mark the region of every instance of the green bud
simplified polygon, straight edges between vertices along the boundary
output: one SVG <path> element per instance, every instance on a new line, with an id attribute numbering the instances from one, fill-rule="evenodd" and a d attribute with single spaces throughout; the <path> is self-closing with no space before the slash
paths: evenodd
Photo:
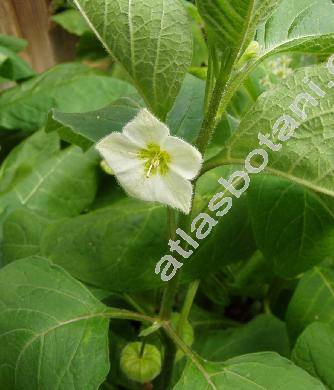
<path id="1" fill-rule="evenodd" d="M 237 67 L 240 68 L 250 60 L 257 57 L 260 49 L 259 44 L 257 41 L 252 41 L 247 48 L 240 58 L 238 62 Z"/>
<path id="2" fill-rule="evenodd" d="M 159 349 L 153 345 L 147 344 L 146 343 L 141 357 L 140 353 L 142 346 L 142 342 L 134 342 L 125 346 L 121 354 L 120 365 L 121 369 L 128 378 L 134 381 L 141 383 L 147 383 L 153 380 L 157 376 L 158 376 L 161 370 L 161 355 Z"/>

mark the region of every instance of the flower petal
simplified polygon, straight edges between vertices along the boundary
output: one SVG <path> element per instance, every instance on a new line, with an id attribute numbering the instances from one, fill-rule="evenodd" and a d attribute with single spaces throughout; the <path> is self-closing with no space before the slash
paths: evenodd
<path id="1" fill-rule="evenodd" d="M 146 178 L 145 174 L 137 169 L 122 172 L 117 177 L 120 183 L 129 195 L 142 200 L 157 202 L 168 205 L 172 207 L 180 210 L 187 214 L 190 212 L 192 193 L 192 187 L 191 183 L 174 172 L 170 170 L 167 174 L 162 176 L 158 174 Z"/>
<path id="2" fill-rule="evenodd" d="M 168 164 L 169 168 L 183 177 L 189 180 L 191 180 L 197 176 L 201 168 L 202 162 L 202 156 L 200 152 L 194 147 L 188 143 L 176 137 L 168 137 L 161 146 L 162 149 L 166 151 L 170 155 L 171 159 L 170 163 Z"/>
<path id="3" fill-rule="evenodd" d="M 146 148 L 150 144 L 155 144 L 160 145 L 169 135 L 169 130 L 167 126 L 161 122 L 153 115 L 146 109 L 142 109 L 134 119 L 126 125 L 123 129 L 123 134 L 127 136 L 130 140 L 138 146 L 142 148 Z"/>
<path id="4" fill-rule="evenodd" d="M 99 152 L 116 175 L 121 172 L 126 171 L 130 169 L 141 169 L 143 172 L 143 162 L 138 156 L 140 148 L 132 142 L 125 136 L 121 133 L 113 132 L 98 142 L 95 147 Z"/>

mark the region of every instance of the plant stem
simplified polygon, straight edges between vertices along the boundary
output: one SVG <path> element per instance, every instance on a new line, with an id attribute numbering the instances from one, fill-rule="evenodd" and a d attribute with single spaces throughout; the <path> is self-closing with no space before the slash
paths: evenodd
<path id="1" fill-rule="evenodd" d="M 199 280 L 195 280 L 189 285 L 183 305 L 180 316 L 177 326 L 177 334 L 182 338 L 183 331 L 185 324 L 188 319 L 193 302 L 199 286 L 200 281 Z"/>
<path id="2" fill-rule="evenodd" d="M 212 389 L 217 389 L 217 388 L 212 381 L 210 376 L 203 366 L 201 362 L 194 352 L 187 346 L 174 330 L 168 323 L 167 323 L 163 325 L 163 326 L 166 333 L 173 341 L 183 352 L 192 362 L 202 374 L 205 378 L 208 385 L 210 385 Z"/>
<path id="3" fill-rule="evenodd" d="M 122 296 L 124 300 L 140 313 L 142 314 L 146 314 L 146 311 L 134 300 L 129 294 L 125 293 Z"/>
<path id="4" fill-rule="evenodd" d="M 108 310 L 102 313 L 104 318 L 105 317 L 111 319 L 116 319 L 133 320 L 143 322 L 149 322 L 153 323 L 157 321 L 159 319 L 158 318 L 127 310 L 121 309 L 112 308 L 108 308 Z"/>
<path id="5" fill-rule="evenodd" d="M 221 64 L 220 73 L 215 85 L 211 98 L 209 106 L 204 118 L 200 132 L 196 141 L 196 145 L 198 149 L 203 156 L 209 143 L 211 137 L 216 126 L 216 120 L 217 114 L 219 110 L 221 101 L 228 82 L 230 76 L 230 72 L 233 66 L 234 57 L 232 55 L 225 63 Z M 209 79 L 208 82 L 212 82 Z"/>
<path id="6" fill-rule="evenodd" d="M 179 272 L 175 277 L 170 280 L 164 290 L 160 312 L 159 317 L 161 321 L 168 321 L 171 315 L 174 303 L 174 299 L 176 294 L 179 278 Z M 176 223 L 175 212 L 170 208 L 168 208 L 168 214 L 169 236 L 171 239 L 175 239 L 176 233 L 175 234 L 176 228 Z"/>
<path id="7" fill-rule="evenodd" d="M 139 354 L 139 356 L 141 359 L 144 353 L 146 342 L 146 338 L 144 338 L 141 344 L 141 348 Z"/>
<path id="8" fill-rule="evenodd" d="M 159 378 L 158 389 L 163 390 L 167 389 L 171 381 L 174 363 L 176 352 L 176 347 L 172 341 L 162 333 L 165 346 L 165 354 L 162 368 L 162 372 Z M 163 295 L 159 316 L 159 320 L 162 322 L 165 321 L 169 321 L 171 316 L 174 304 L 175 297 L 179 281 L 179 272 L 175 277 L 170 280 L 164 290 Z M 171 239 L 175 239 L 176 233 L 176 223 L 175 212 L 170 208 L 168 208 L 168 216 L 169 236 Z"/>

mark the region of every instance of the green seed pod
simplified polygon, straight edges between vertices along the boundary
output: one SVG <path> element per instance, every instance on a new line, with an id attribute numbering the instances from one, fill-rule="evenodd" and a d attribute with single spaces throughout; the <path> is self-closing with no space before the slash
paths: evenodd
<path id="1" fill-rule="evenodd" d="M 157 376 L 158 376 L 161 370 L 161 356 L 160 352 L 154 345 L 146 344 L 143 352 L 141 357 L 140 354 L 142 346 L 142 342 L 134 342 L 125 346 L 121 354 L 120 363 L 121 369 L 128 378 L 134 381 L 141 383 L 147 383 L 153 380 Z"/>

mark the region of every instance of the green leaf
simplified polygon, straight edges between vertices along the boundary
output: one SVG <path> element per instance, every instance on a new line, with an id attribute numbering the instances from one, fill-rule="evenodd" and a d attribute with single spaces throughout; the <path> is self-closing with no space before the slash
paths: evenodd
<path id="1" fill-rule="evenodd" d="M 275 353 L 266 352 L 241 356 L 228 360 L 223 363 L 216 363 L 196 359 L 196 365 L 193 361 L 189 361 L 178 384 L 174 388 L 174 390 L 211 389 L 217 390 L 221 389 L 228 390 L 256 390 L 260 389 L 273 390 L 279 389 L 290 390 L 325 390 L 325 387 L 317 380 L 288 360 Z"/>
<path id="2" fill-rule="evenodd" d="M 192 53 L 192 40 L 188 17 L 182 3 L 177 0 L 98 0 L 94 1 L 88 0 L 74 0 L 74 2 L 90 26 L 109 52 L 124 68 L 132 79 L 148 105 L 156 115 L 163 119 L 172 106 L 181 86 L 183 78 L 191 61 Z"/>
<path id="3" fill-rule="evenodd" d="M 85 150 L 112 131 L 116 131 L 120 132 L 125 125 L 132 119 L 133 119 L 143 105 L 143 102 L 139 99 L 122 98 L 97 111 L 81 113 L 65 113 L 55 110 L 50 113 L 46 127 L 46 132 L 57 131 L 61 138 L 79 146 Z M 203 107 L 205 88 L 204 82 L 188 74 L 184 81 L 180 92 L 171 111 L 167 115 L 167 124 L 170 128 L 172 134 L 182 138 L 189 142 L 194 142 L 200 129 L 203 118 Z"/>
<path id="4" fill-rule="evenodd" d="M 329 389 L 334 389 L 334 362 L 333 358 L 334 342 L 334 331 L 333 327 L 326 324 L 319 323 L 315 323 L 308 326 L 298 339 L 292 354 L 292 358 L 294 362 L 312 375 L 319 378 Z"/>
<path id="5" fill-rule="evenodd" d="M 189 16 L 191 21 L 191 27 L 193 38 L 193 58 L 191 63 L 192 67 L 200 67 L 204 64 L 208 64 L 208 50 L 207 46 L 203 32 L 203 21 L 200 15 L 196 6 L 186 0 L 183 0 Z"/>
<path id="6" fill-rule="evenodd" d="M 278 8 L 270 18 L 258 29 L 257 36 L 261 49 L 261 57 L 292 50 L 309 53 L 324 54 L 331 54 L 334 49 L 334 45 L 333 41 L 334 35 L 334 8 L 331 0 L 283 0 Z"/>
<path id="7" fill-rule="evenodd" d="M 113 102 L 106 107 L 96 111 L 83 113 L 66 113 L 54 110 L 50 113 L 46 127 L 46 132 L 57 131 L 60 137 L 68 142 L 79 145 L 84 151 L 108 134 L 114 131 L 121 131 L 124 126 L 132 119 L 136 116 L 140 108 L 140 104 L 131 99 L 123 98 Z"/>
<path id="8" fill-rule="evenodd" d="M 74 9 L 69 9 L 62 12 L 52 16 L 51 19 L 58 24 L 63 28 L 69 32 L 76 35 L 80 36 L 87 32 L 91 31 L 90 27 L 80 13 L 80 12 Z"/>
<path id="9" fill-rule="evenodd" d="M 15 208 L 25 207 L 46 217 L 56 218 L 77 215 L 93 201 L 95 196 L 97 184 L 96 169 L 96 157 L 95 153 L 82 153 L 77 147 L 70 147 L 57 153 L 51 158 L 43 164 L 38 166 L 27 175 L 22 175 L 19 181 L 16 181 L 14 187 L 5 192 L 0 195 L 0 200 L 2 209 L 7 212 Z"/>
<path id="10" fill-rule="evenodd" d="M 334 271 L 330 269 L 318 267 L 314 267 L 311 271 L 307 272 L 301 279 L 293 296 L 289 304 L 286 317 L 288 329 L 292 339 L 295 340 L 298 335 L 310 324 L 315 321 L 320 321 L 330 324 L 334 324 Z"/>
<path id="11" fill-rule="evenodd" d="M 189 74 L 187 74 L 183 83 L 182 87 L 173 107 L 167 116 L 166 122 L 170 129 L 172 134 L 180 137 L 190 143 L 194 143 L 200 130 L 204 115 L 205 82 Z"/>
<path id="12" fill-rule="evenodd" d="M 275 272 L 282 277 L 294 277 L 316 265 L 332 254 L 334 247 L 334 215 L 332 199 L 290 182 L 276 177 L 260 176 L 254 178 L 248 192 L 249 207 L 255 239 L 260 249 Z"/>
<path id="13" fill-rule="evenodd" d="M 18 38 L 17 37 L 3 34 L 0 34 L 0 46 L 6 47 L 6 48 L 15 52 L 19 52 L 25 49 L 28 43 L 26 40 Z"/>
<path id="14" fill-rule="evenodd" d="M 0 169 L 0 194 L 11 189 L 22 179 L 32 173 L 35 168 L 44 163 L 55 153 L 59 151 L 60 145 L 59 140 L 56 134 L 47 135 L 44 131 L 38 131 L 16 146 L 9 154 L 3 162 Z"/>
<path id="15" fill-rule="evenodd" d="M 254 37 L 257 25 L 268 17 L 277 5 L 280 0 L 198 0 L 197 5 L 202 17 L 211 31 L 215 33 L 215 40 L 224 52 L 230 51 L 235 58 L 240 56 Z"/>
<path id="16" fill-rule="evenodd" d="M 188 260 L 184 264 L 182 273 L 184 278 L 201 278 L 206 275 L 211 271 L 216 271 L 220 269 L 224 266 L 233 262 L 248 259 L 256 249 L 251 227 L 248 211 L 246 198 L 234 199 L 232 208 L 229 213 L 222 218 L 215 217 L 219 223 L 205 240 L 200 243 L 200 246 Z M 207 207 L 209 201 L 213 195 L 222 191 L 222 187 L 218 182 L 218 178 L 227 176 L 233 171 L 233 167 L 221 167 L 207 173 L 199 178 L 197 185 L 197 189 L 194 200 L 194 208 L 193 215 L 195 216 L 202 212 L 205 212 L 214 217 Z"/>
<path id="17" fill-rule="evenodd" d="M 6 264 L 18 259 L 19 259 L 34 255 L 40 255 L 40 244 L 41 238 L 46 228 L 51 221 L 43 217 L 26 209 L 16 209 L 5 218 L 3 225 L 3 237 L 1 247 L 3 259 L 3 263 Z"/>
<path id="18" fill-rule="evenodd" d="M 231 358 L 249 353 L 268 351 L 276 352 L 285 357 L 289 357 L 289 342 L 285 324 L 272 315 L 264 314 L 257 317 L 245 325 L 234 329 L 207 331 L 197 337 L 194 348 L 203 358 L 212 361 L 224 361 Z"/>
<path id="19" fill-rule="evenodd" d="M 120 80 L 106 76 L 84 65 L 73 63 L 58 65 L 33 79 L 19 85 L 4 92 L 0 96 L 0 127 L 11 129 L 35 130 L 45 123 L 49 110 L 54 107 L 61 111 L 70 112 L 82 112 L 95 110 L 104 106 L 112 101 L 124 96 L 136 96 L 134 89 L 128 84 Z"/>
<path id="20" fill-rule="evenodd" d="M 5 47 L 0 44 L 0 75 L 2 78 L 15 81 L 29 78 L 35 75 L 35 73 L 27 63 L 18 55 L 13 51 Z"/>
<path id="21" fill-rule="evenodd" d="M 59 267 L 42 258 L 32 257 L 12 263 L 0 271 L 0 335 L 1 339 L 0 366 L 0 383 L 3 388 L 21 390 L 42 388 L 47 389 L 96 389 L 104 381 L 109 369 L 108 348 L 107 344 L 108 332 L 108 320 L 104 315 L 107 308 L 102 304 L 81 284 Z"/>
<path id="22" fill-rule="evenodd" d="M 305 103 L 304 108 L 308 119 L 302 120 L 295 115 L 289 107 L 294 102 L 296 97 L 299 93 L 312 92 L 302 80 L 307 77 L 325 90 L 328 84 L 333 78 L 324 65 L 319 65 L 297 70 L 294 75 L 288 78 L 272 91 L 262 94 L 253 107 L 243 118 L 238 129 L 226 144 L 226 148 L 219 154 L 207 163 L 208 168 L 223 164 L 243 164 L 249 152 L 259 148 L 258 132 L 265 134 L 270 133 L 270 139 L 276 143 L 280 143 L 276 136 L 271 135 L 272 128 L 277 120 L 283 115 L 288 115 L 296 121 L 299 125 L 292 137 L 284 143 L 280 151 L 274 152 L 264 146 L 269 156 L 269 162 L 265 170 L 268 173 L 279 176 L 292 182 L 334 197 L 334 183 L 333 179 L 334 165 L 334 154 L 333 143 L 329 141 L 334 137 L 332 129 L 333 117 L 334 93 L 327 93 L 325 97 L 317 99 L 318 107 Z"/>
<path id="23" fill-rule="evenodd" d="M 165 221 L 166 209 L 162 206 L 141 202 L 131 199 L 123 199 L 112 205 L 81 216 L 51 224 L 46 230 L 41 243 L 43 255 L 62 266 L 77 278 L 92 285 L 112 291 L 118 291 L 122 292 L 151 289 L 162 284 L 159 276 L 154 273 L 155 265 L 164 254 L 167 245 Z"/>

